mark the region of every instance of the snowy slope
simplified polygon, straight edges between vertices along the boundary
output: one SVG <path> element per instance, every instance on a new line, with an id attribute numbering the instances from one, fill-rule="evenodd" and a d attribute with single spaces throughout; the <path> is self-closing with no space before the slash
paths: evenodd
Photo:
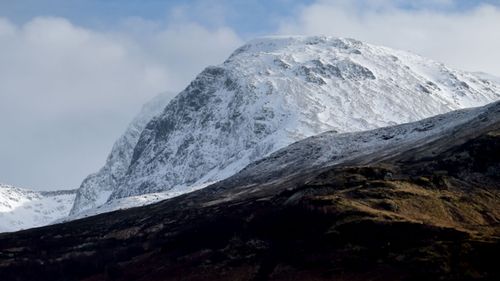
<path id="1" fill-rule="evenodd" d="M 77 190 L 59 191 L 41 192 L 24 189 L 7 185 L 0 184 L 0 232 L 15 231 L 40 226 L 46 225 L 56 220 L 67 216 L 73 204 Z"/>
<path id="2" fill-rule="evenodd" d="M 277 180 L 282 180 L 291 175 L 328 166 L 352 162 L 358 165 L 365 163 L 373 163 L 372 159 L 382 160 L 395 157 L 398 153 L 417 148 L 438 140 L 444 143 L 448 141 L 458 143 L 463 139 L 468 140 L 461 134 L 469 136 L 490 126 L 498 126 L 500 122 L 500 102 L 495 102 L 485 106 L 454 111 L 444 114 L 431 117 L 420 121 L 366 131 L 340 134 L 329 132 L 314 136 L 292 144 L 258 161 L 254 162 L 228 180 L 249 185 Z M 428 151 L 429 155 L 433 155 L 432 151 Z"/>
<path id="3" fill-rule="evenodd" d="M 235 51 L 222 65 L 205 69 L 188 87 L 169 103 L 162 114 L 147 125 L 135 147 L 128 171 L 111 195 L 111 199 L 163 191 L 182 192 L 186 187 L 219 180 L 230 176 L 249 164 L 289 144 L 307 137 L 332 130 L 340 133 L 365 130 L 418 120 L 423 118 L 461 108 L 482 105 L 500 98 L 500 85 L 470 73 L 450 69 L 442 64 L 405 52 L 363 43 L 355 40 L 324 37 L 274 37 L 254 40 Z"/>
<path id="4" fill-rule="evenodd" d="M 97 173 L 89 175 L 82 183 L 78 190 L 74 205 L 71 210 L 71 214 L 75 214 L 101 205 L 107 201 L 111 193 L 116 187 L 121 178 L 127 170 L 131 159 L 133 150 L 139 138 L 141 132 L 145 126 L 150 120 L 161 112 L 171 98 L 171 93 L 163 93 L 158 95 L 142 107 L 141 111 L 134 119 L 128 127 L 124 134 L 116 141 L 106 161 L 106 163 Z"/>

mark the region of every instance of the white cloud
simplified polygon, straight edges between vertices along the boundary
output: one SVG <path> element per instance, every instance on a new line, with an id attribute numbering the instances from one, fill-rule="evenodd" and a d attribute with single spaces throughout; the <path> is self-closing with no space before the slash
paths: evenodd
<path id="1" fill-rule="evenodd" d="M 43 188 L 77 187 L 82 179 L 102 165 L 112 144 L 144 102 L 159 92 L 181 90 L 199 72 L 207 65 L 220 63 L 242 42 L 231 29 L 225 27 L 207 28 L 189 21 L 177 21 L 164 25 L 137 19 L 128 21 L 119 29 L 112 32 L 102 32 L 76 26 L 64 18 L 39 17 L 21 25 L 17 25 L 4 18 L 0 19 L 0 182 Z"/>
<path id="2" fill-rule="evenodd" d="M 320 34 L 355 38 L 374 43 L 412 51 L 462 69 L 473 71 L 484 71 L 500 76 L 500 34 L 498 30 L 500 26 L 500 9 L 494 6 L 486 5 L 478 5 L 474 9 L 464 10 L 456 9 L 454 0 L 435 0 L 413 1 L 390 0 L 362 1 L 325 0 L 316 2 L 301 9 L 296 16 L 283 20 L 278 33 L 287 34 Z M 401 8 L 403 4 L 414 9 Z"/>

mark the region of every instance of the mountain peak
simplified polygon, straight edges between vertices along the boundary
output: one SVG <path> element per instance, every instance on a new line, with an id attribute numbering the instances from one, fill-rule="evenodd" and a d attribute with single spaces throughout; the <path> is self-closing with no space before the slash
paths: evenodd
<path id="1" fill-rule="evenodd" d="M 364 43 L 353 39 L 318 36 L 282 36 L 259 38 L 251 41 L 239 48 L 221 65 L 206 68 L 153 119 L 144 127 L 132 149 L 128 149 L 127 170 L 119 177 L 113 177 L 114 185 L 110 187 L 92 186 L 92 194 L 99 194 L 99 190 L 103 190 L 104 197 L 91 197 L 86 204 L 96 206 L 92 198 L 110 198 L 110 200 L 149 193 L 166 191 L 181 192 L 189 187 L 220 180 L 232 175 L 249 164 L 293 142 L 328 131 L 344 133 L 365 130 L 418 120 L 438 114 L 461 108 L 483 105 L 500 98 L 500 86 L 494 82 L 466 72 L 451 69 L 441 64 L 410 53 Z M 74 210 L 86 208 L 75 205 Z"/>
<path id="2" fill-rule="evenodd" d="M 230 57 L 243 53 L 253 53 L 253 54 L 261 52 L 267 53 L 276 52 L 283 52 L 301 46 L 315 46 L 318 48 L 323 48 L 327 47 L 341 49 L 353 48 L 362 45 L 362 42 L 354 39 L 326 36 L 266 36 L 264 37 L 260 37 L 249 41 L 234 52 Z"/>
<path id="3" fill-rule="evenodd" d="M 264 55 L 272 55 L 278 57 L 288 57 L 298 61 L 313 56 L 317 57 L 329 51 L 333 54 L 341 53 L 346 54 L 360 54 L 358 48 L 367 45 L 354 39 L 320 36 L 268 36 L 254 39 L 248 42 L 233 52 L 226 62 L 226 64 L 230 64 L 239 59 L 247 60 L 250 58 L 259 59 Z"/>

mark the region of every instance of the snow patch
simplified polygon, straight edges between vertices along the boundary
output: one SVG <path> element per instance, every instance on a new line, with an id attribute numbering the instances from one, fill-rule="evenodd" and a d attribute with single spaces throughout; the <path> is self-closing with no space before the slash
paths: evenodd
<path id="1" fill-rule="evenodd" d="M 67 216 L 74 202 L 76 194 L 76 190 L 42 192 L 34 191 L 7 185 L 0 184 L 0 232 L 8 232 L 31 228 L 46 225 L 53 221 Z"/>

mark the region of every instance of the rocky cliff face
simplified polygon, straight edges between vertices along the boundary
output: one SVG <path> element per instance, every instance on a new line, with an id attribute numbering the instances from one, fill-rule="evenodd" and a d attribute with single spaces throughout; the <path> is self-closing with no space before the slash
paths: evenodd
<path id="1" fill-rule="evenodd" d="M 258 39 L 250 42 L 237 50 L 221 65 L 207 68 L 182 92 L 168 104 L 162 114 L 147 124 L 135 147 L 126 173 L 118 184 L 112 188 L 111 199 L 167 190 L 181 191 L 188 186 L 220 180 L 237 172 L 247 165 L 291 143 L 309 136 L 332 130 L 339 133 L 366 130 L 420 119 L 459 108 L 481 105 L 500 98 L 500 87 L 493 82 L 470 73 L 453 70 L 439 63 L 408 53 L 363 43 L 355 40 L 324 37 L 280 37 Z"/>
<path id="2" fill-rule="evenodd" d="M 77 192 L 75 200 L 70 213 L 75 214 L 104 204 L 108 199 L 112 191 L 115 190 L 128 168 L 132 156 L 133 150 L 139 138 L 140 134 L 148 122 L 154 117 L 159 115 L 170 99 L 171 94 L 167 93 L 160 94 L 144 105 L 140 112 L 134 119 L 125 132 L 114 144 L 112 150 L 107 159 L 105 164 L 97 173 L 89 175 L 82 183 Z"/>

